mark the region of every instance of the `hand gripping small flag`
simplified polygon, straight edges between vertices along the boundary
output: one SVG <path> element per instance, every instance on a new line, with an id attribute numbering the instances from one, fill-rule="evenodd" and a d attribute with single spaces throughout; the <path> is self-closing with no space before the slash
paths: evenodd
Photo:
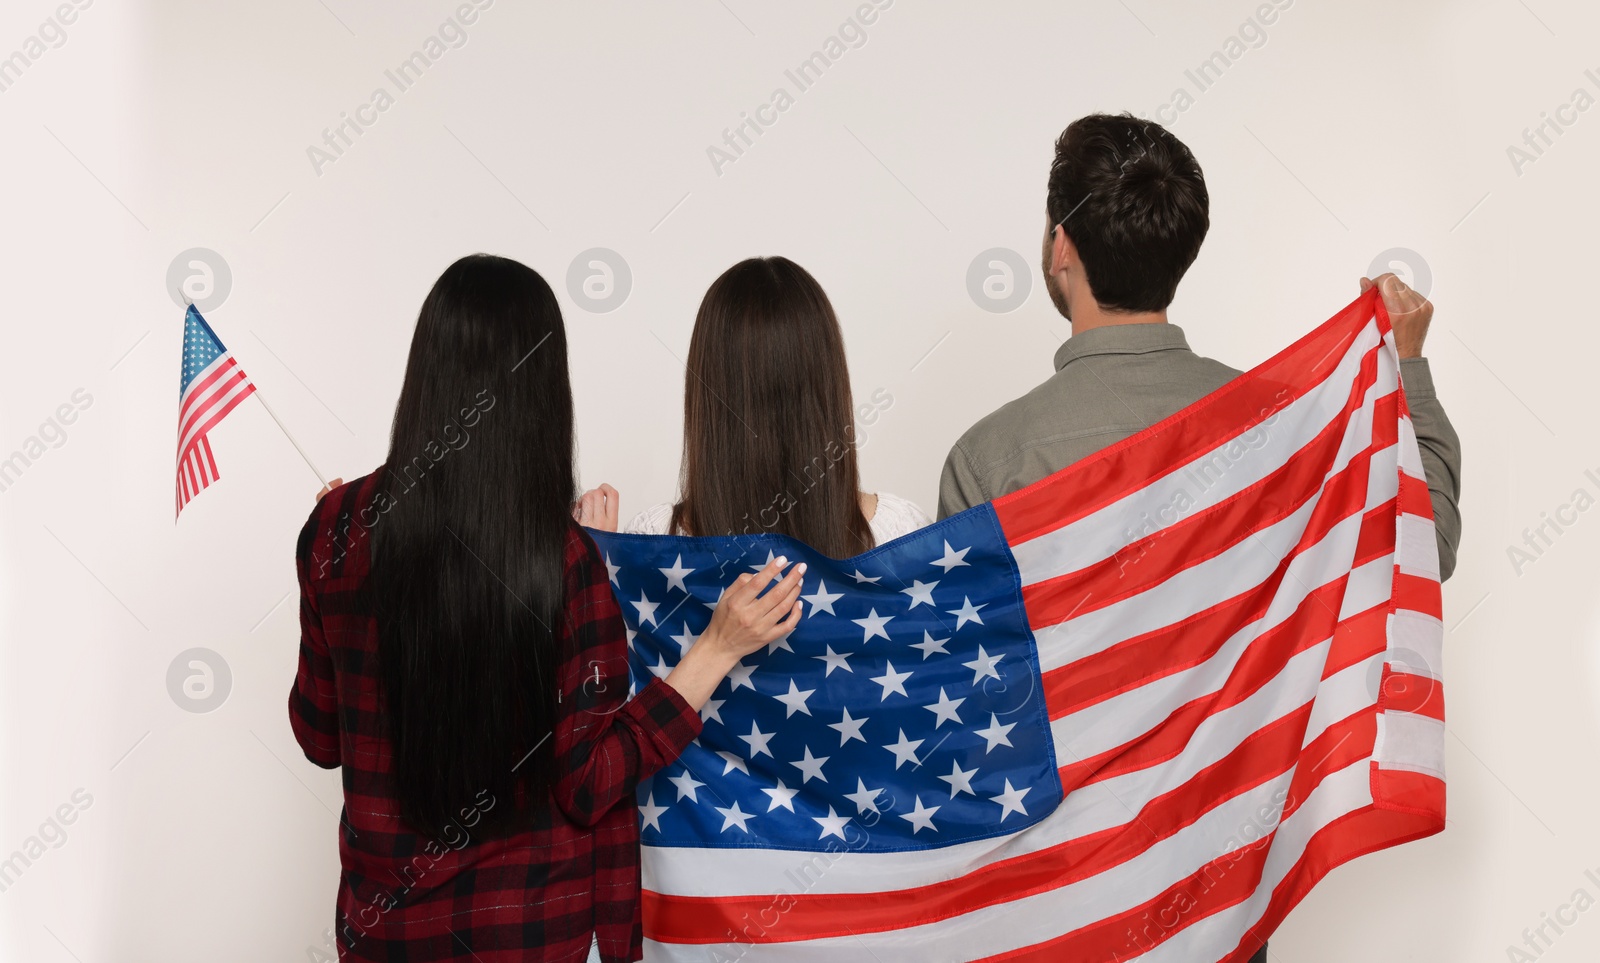
<path id="1" fill-rule="evenodd" d="M 187 309 L 182 355 L 176 477 L 176 514 L 181 512 L 188 502 L 220 475 L 207 434 L 230 412 L 255 391 L 254 385 L 196 308 L 191 304 Z"/>
<path id="2" fill-rule="evenodd" d="M 639 786 L 646 958 L 663 961 L 870 963 L 995 960 L 1244 962 L 1326 872 L 1354 857 L 1442 830 L 1445 804 L 1439 571 L 1429 494 L 1402 387 L 1391 325 L 1374 288 L 1297 343 L 1187 409 L 1027 488 L 846 560 L 832 560 L 785 536 L 667 537 L 597 533 L 629 633 L 635 686 L 663 678 L 706 629 L 722 589 L 775 554 L 806 563 L 804 618 L 791 635 L 742 660 L 703 708 L 704 730 L 675 763 Z"/>

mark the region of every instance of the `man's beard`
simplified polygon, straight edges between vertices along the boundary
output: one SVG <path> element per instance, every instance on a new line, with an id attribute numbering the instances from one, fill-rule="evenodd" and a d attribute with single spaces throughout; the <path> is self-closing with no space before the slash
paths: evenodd
<path id="1" fill-rule="evenodd" d="M 1053 232 L 1046 235 L 1043 246 L 1041 266 L 1041 271 L 1044 277 L 1045 288 L 1053 305 L 1060 314 L 1070 321 L 1071 317 L 1067 301 L 1064 294 L 1061 290 L 1056 277 L 1050 272 L 1051 256 L 1053 244 Z"/>

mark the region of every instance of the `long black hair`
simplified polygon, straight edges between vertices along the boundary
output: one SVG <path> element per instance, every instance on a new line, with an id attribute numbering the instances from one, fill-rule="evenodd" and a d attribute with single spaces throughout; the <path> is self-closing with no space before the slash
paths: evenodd
<path id="1" fill-rule="evenodd" d="M 532 752 L 551 734 L 555 718 L 558 622 L 563 608 L 564 553 L 575 492 L 573 410 L 563 323 L 555 296 L 541 275 L 514 260 L 479 254 L 457 260 L 439 278 L 421 307 L 375 503 L 380 513 L 373 527 L 366 600 L 378 623 L 380 669 L 401 818 L 415 830 L 439 838 L 472 807 L 484 819 L 471 832 L 494 836 L 517 830 L 527 809 L 518 799 L 536 798 L 553 783 L 551 751 Z"/>

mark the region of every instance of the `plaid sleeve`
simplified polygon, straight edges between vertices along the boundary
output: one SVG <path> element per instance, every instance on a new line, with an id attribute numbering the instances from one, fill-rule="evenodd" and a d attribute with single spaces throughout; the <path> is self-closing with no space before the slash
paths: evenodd
<path id="1" fill-rule="evenodd" d="M 324 768 L 338 767 L 341 763 L 335 674 L 313 588 L 313 579 L 318 572 L 318 554 L 327 555 L 327 539 L 319 539 L 322 522 L 322 507 L 320 503 L 303 528 L 297 541 L 296 562 L 300 593 L 301 642 L 297 677 L 288 699 L 290 723 L 297 740 L 310 761 Z"/>
<path id="2" fill-rule="evenodd" d="M 568 550 L 566 618 L 562 634 L 561 710 L 555 731 L 556 773 L 555 799 L 565 814 L 579 825 L 592 826 L 619 801 L 630 798 L 638 782 L 674 760 L 700 732 L 701 718 L 671 686 L 654 679 L 630 700 L 624 624 L 604 566 L 591 539 L 576 528 Z"/>

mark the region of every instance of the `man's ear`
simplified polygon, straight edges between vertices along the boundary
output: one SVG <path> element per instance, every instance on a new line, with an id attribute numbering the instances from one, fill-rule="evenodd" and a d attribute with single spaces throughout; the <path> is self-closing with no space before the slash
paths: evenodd
<path id="1" fill-rule="evenodd" d="M 1050 268 L 1052 275 L 1076 269 L 1080 263 L 1076 247 L 1062 226 L 1058 224 L 1053 230 L 1051 264 Z"/>

